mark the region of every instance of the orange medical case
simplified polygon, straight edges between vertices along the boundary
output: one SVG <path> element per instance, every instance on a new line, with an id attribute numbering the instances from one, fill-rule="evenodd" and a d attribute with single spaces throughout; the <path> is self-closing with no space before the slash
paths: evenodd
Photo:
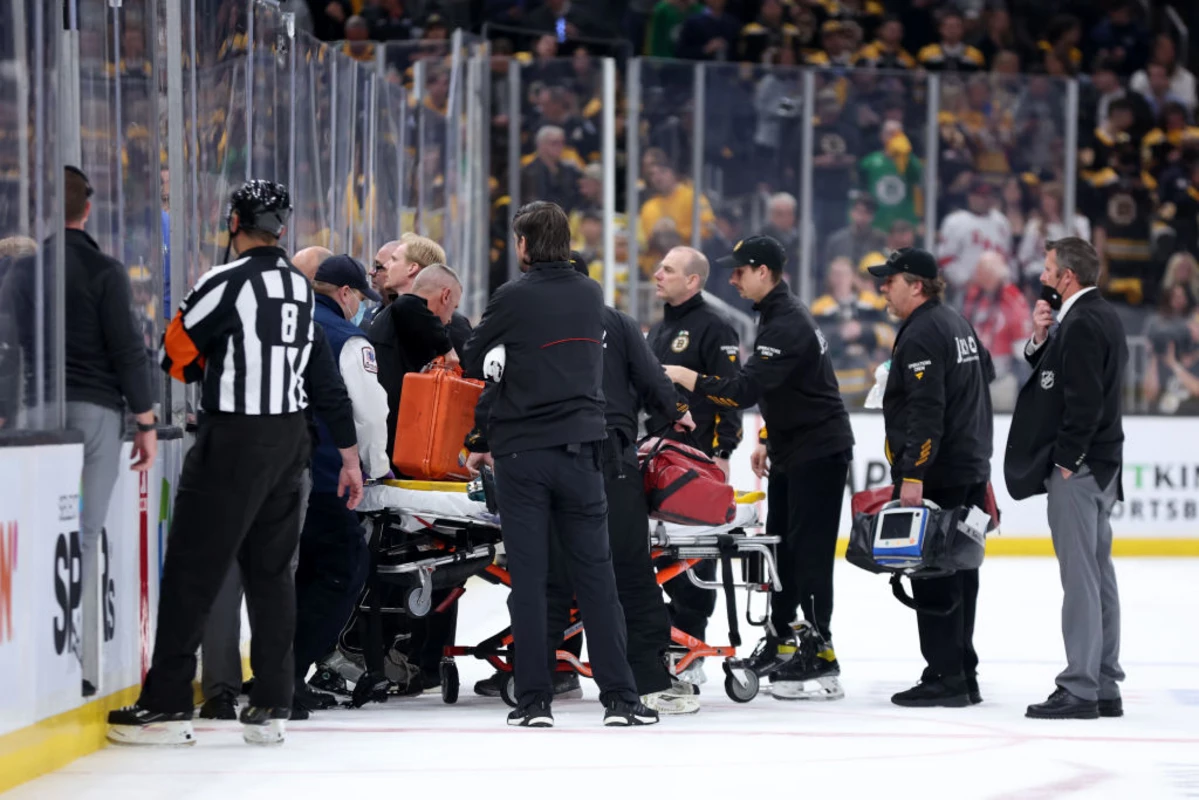
<path id="1" fill-rule="evenodd" d="M 393 450 L 393 461 L 403 474 L 412 478 L 428 480 L 469 479 L 462 451 L 464 439 L 473 427 L 475 406 L 484 386 L 483 382 L 463 378 L 460 367 L 447 367 L 440 359 L 425 372 L 407 374 L 404 378 Z"/>

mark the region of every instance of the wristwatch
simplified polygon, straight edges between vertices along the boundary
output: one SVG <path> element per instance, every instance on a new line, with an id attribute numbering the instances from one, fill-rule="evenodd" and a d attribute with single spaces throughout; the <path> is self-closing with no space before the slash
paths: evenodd
<path id="1" fill-rule="evenodd" d="M 144 433 L 151 432 L 156 430 L 158 420 L 157 420 L 156 416 L 154 422 L 148 424 L 139 422 L 136 423 L 138 432 Z"/>
<path id="2" fill-rule="evenodd" d="M 726 460 L 730 460 L 732 453 L 727 450 L 719 450 L 714 452 L 713 456 L 715 459 Z"/>

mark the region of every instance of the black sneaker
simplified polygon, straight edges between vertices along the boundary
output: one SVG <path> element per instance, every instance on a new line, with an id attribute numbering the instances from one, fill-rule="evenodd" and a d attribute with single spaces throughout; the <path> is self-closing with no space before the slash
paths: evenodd
<path id="1" fill-rule="evenodd" d="M 285 723 L 292 715 L 291 709 L 285 708 L 265 708 L 250 706 L 241 711 L 240 720 L 243 725 L 243 738 L 246 743 L 260 745 L 278 745 L 284 743 L 285 733 Z"/>
<path id="2" fill-rule="evenodd" d="M 949 707 L 958 708 L 970 705 L 970 697 L 964 682 L 947 682 L 940 679 L 921 680 L 916 686 L 892 696 L 891 700 L 894 704 L 905 707 Z"/>
<path id="3" fill-rule="evenodd" d="M 203 719 L 218 720 L 237 720 L 237 713 L 236 698 L 230 693 L 224 693 L 205 701 L 199 711 L 198 716 Z"/>
<path id="4" fill-rule="evenodd" d="M 510 712 L 507 718 L 507 724 L 513 726 L 535 728 L 553 728 L 554 722 L 550 702 L 539 699 L 521 706 Z"/>
<path id="5" fill-rule="evenodd" d="M 604 725 L 620 727 L 650 725 L 659 723 L 659 713 L 647 707 L 639 701 L 631 702 L 619 699 L 608 700 L 605 706 Z"/>
<path id="6" fill-rule="evenodd" d="M 1071 694 L 1068 690 L 1058 687 L 1045 702 L 1028 706 L 1025 717 L 1039 719 L 1098 719 L 1100 715 L 1098 702 L 1093 700 L 1085 700 Z"/>
<path id="7" fill-rule="evenodd" d="M 169 746 L 192 745 L 195 741 L 192 725 L 192 712 L 158 712 L 134 705 L 109 712 L 107 720 L 110 727 L 107 733 L 108 740 L 116 744 Z"/>
<path id="8" fill-rule="evenodd" d="M 967 689 L 970 705 L 976 705 L 982 703 L 983 699 L 981 695 L 978 682 L 976 676 L 970 676 L 966 678 Z"/>
<path id="9" fill-rule="evenodd" d="M 1115 718 L 1123 716 L 1122 698 L 1119 697 L 1111 699 L 1098 699 L 1098 709 L 1100 717 L 1109 718 Z"/>

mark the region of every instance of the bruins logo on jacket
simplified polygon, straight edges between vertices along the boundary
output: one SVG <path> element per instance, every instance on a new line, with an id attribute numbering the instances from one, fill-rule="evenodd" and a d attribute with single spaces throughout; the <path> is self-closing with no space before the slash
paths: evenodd
<path id="1" fill-rule="evenodd" d="M 675 353 L 681 353 L 688 348 L 690 341 L 689 331 L 683 330 L 678 333 L 671 344 L 671 350 Z"/>

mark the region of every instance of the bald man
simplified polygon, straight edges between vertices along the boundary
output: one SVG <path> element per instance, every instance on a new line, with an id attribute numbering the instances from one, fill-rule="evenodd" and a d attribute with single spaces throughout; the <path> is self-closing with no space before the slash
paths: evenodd
<path id="1" fill-rule="evenodd" d="M 654 275 L 657 297 L 664 302 L 664 318 L 649 331 L 648 344 L 662 365 L 682 365 L 703 374 L 731 377 L 739 373 L 740 348 L 738 335 L 729 322 L 705 301 L 702 293 L 710 272 L 709 260 L 700 252 L 690 247 L 675 247 L 666 254 Z M 696 427 L 693 434 L 678 433 L 661 414 L 651 414 L 646 424 L 647 432 L 681 440 L 713 457 L 728 479 L 730 457 L 740 442 L 742 431 L 741 412 L 723 407 L 676 386 L 681 401 L 689 406 Z M 706 632 L 706 624 L 715 607 L 716 593 L 694 586 L 685 574 L 664 584 L 671 601 L 669 607 L 674 627 L 702 640 Z M 704 561 L 692 568 L 698 578 L 715 581 L 716 561 Z M 702 683 L 703 673 L 701 665 L 688 669 L 687 683 Z"/>
<path id="2" fill-rule="evenodd" d="M 333 255 L 331 251 L 323 247 L 313 246 L 299 250 L 292 259 L 293 265 L 304 274 L 310 283 L 314 280 L 316 272 L 321 263 Z"/>

